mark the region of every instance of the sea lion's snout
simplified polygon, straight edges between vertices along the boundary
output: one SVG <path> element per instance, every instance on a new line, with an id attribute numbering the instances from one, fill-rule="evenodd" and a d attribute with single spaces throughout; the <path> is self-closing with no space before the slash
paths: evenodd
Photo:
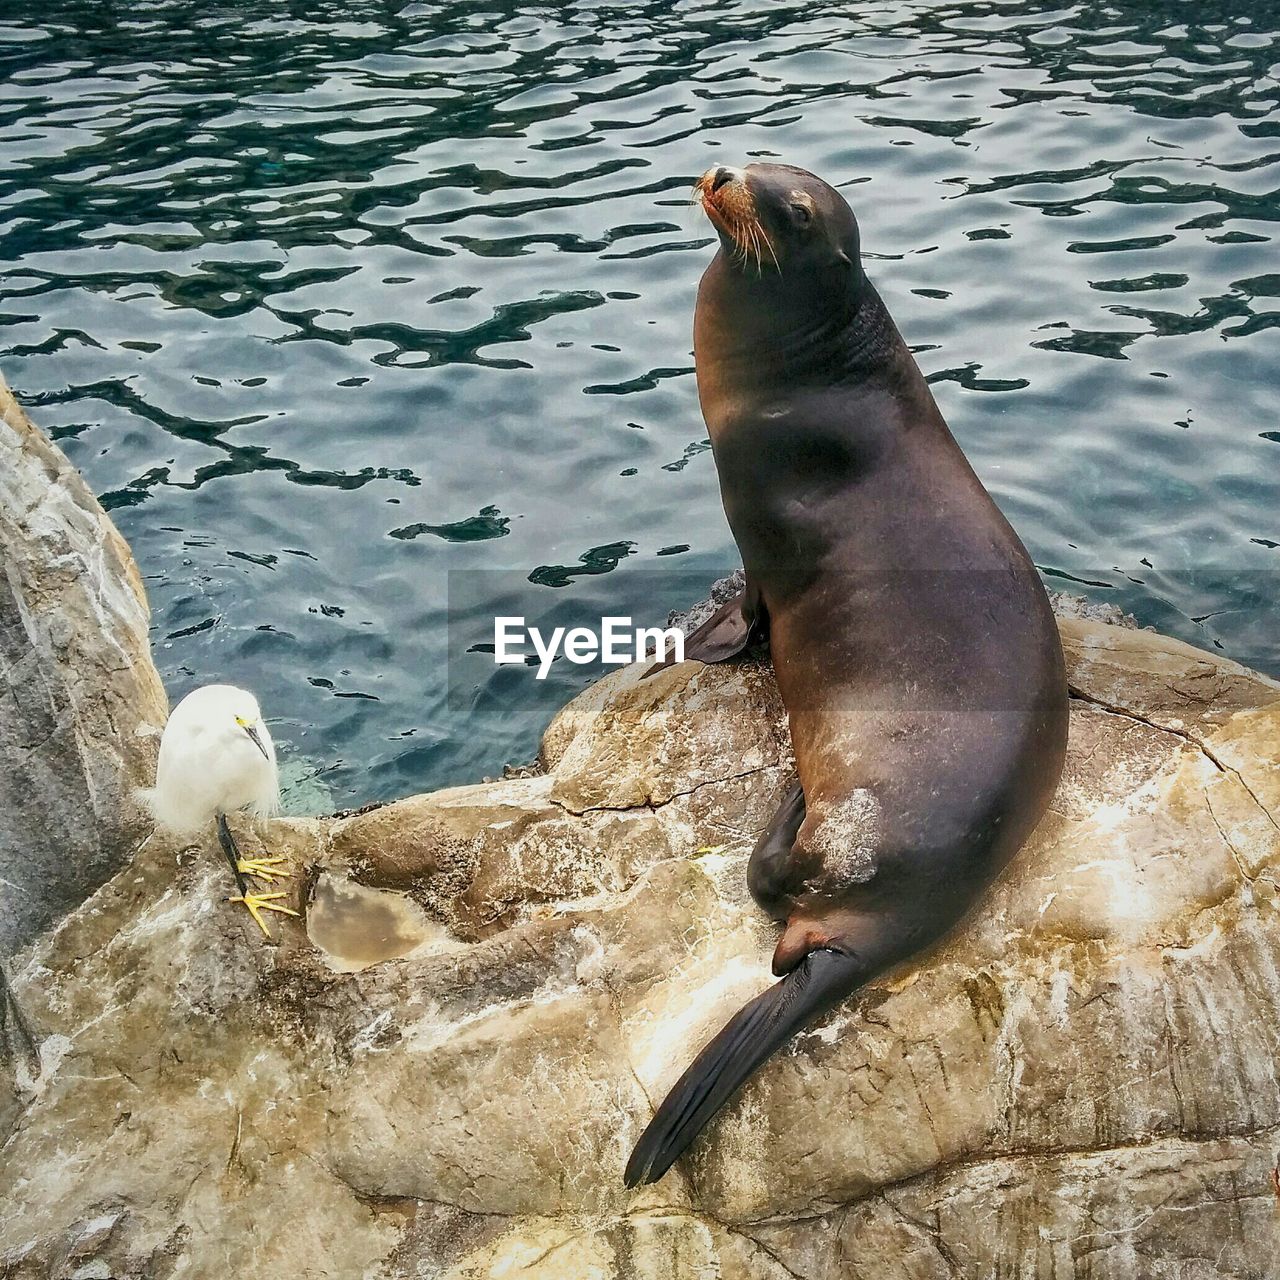
<path id="1" fill-rule="evenodd" d="M 777 264 L 768 233 L 762 225 L 755 195 L 747 181 L 746 171 L 734 167 L 719 165 L 706 171 L 695 186 L 695 196 L 726 245 L 731 246 L 744 264 L 749 261 L 761 272 L 765 260 L 772 259 Z"/>
<path id="2" fill-rule="evenodd" d="M 722 186 L 740 176 L 735 169 L 725 166 L 720 166 L 709 173 L 710 181 L 709 185 L 710 191 L 714 195 Z"/>
<path id="3" fill-rule="evenodd" d="M 745 175 L 742 170 L 729 166 L 718 165 L 706 171 L 695 185 L 695 194 L 707 212 L 725 213 L 724 202 L 737 203 L 736 198 L 746 194 Z"/>

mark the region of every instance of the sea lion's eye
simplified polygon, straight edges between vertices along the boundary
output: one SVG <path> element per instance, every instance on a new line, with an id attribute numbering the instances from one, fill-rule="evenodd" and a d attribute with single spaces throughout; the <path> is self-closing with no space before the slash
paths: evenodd
<path id="1" fill-rule="evenodd" d="M 791 202 L 790 207 L 791 211 L 798 226 L 803 227 L 807 227 L 811 221 L 812 217 L 811 210 L 805 204 L 798 202 Z"/>

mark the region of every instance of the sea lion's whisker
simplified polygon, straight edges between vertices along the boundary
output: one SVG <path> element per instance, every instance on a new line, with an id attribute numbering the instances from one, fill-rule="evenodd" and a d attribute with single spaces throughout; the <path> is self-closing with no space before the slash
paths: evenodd
<path id="1" fill-rule="evenodd" d="M 781 267 L 770 238 L 761 225 L 760 229 L 776 270 L 782 275 Z"/>
<path id="2" fill-rule="evenodd" d="M 754 257 L 758 258 L 754 222 L 745 216 L 740 223 L 742 234 L 744 253 L 743 266 L 745 267 L 750 259 Z"/>
<path id="3" fill-rule="evenodd" d="M 730 223 L 730 232 L 732 236 L 740 258 L 740 265 L 745 268 L 749 258 L 749 245 L 746 234 L 747 229 L 741 218 L 735 214 Z"/>

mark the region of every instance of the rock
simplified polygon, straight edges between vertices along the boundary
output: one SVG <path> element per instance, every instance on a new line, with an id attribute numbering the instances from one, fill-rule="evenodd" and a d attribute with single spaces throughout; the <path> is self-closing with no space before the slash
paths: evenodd
<path id="1" fill-rule="evenodd" d="M 711 616 L 717 609 L 744 590 L 746 579 L 744 570 L 738 568 L 726 577 L 715 581 L 710 589 L 707 597 L 686 610 L 673 610 L 668 614 L 667 625 L 678 627 L 688 635 Z"/>
<path id="2" fill-rule="evenodd" d="M 1113 603 L 1101 602 L 1067 592 L 1050 589 L 1048 593 L 1055 614 L 1062 618 L 1073 618 L 1103 622 L 1136 630 L 1138 626 L 1136 618 Z"/>
<path id="3" fill-rule="evenodd" d="M 686 610 L 673 610 L 668 614 L 667 625 L 679 627 L 687 635 L 708 618 L 720 607 L 744 589 L 746 580 L 744 570 L 738 569 L 725 577 L 717 580 L 712 584 L 707 597 Z M 1105 622 L 1132 629 L 1138 626 L 1136 619 L 1113 603 L 1101 602 L 1067 592 L 1050 589 L 1048 594 L 1055 613 L 1061 617 Z"/>
<path id="4" fill-rule="evenodd" d="M 165 695 L 149 655 L 147 606 L 139 573 L 128 548 L 73 467 L 32 425 L 0 378 L 0 545 L 5 553 L 0 585 L 0 665 L 6 682 L 0 692 L 0 959 L 85 899 L 124 864 L 148 826 L 132 793 L 153 771 L 156 732 L 168 713 Z"/>
<path id="5" fill-rule="evenodd" d="M 681 665 L 643 682 L 634 668 L 611 674 L 564 709 L 546 731 L 538 770 L 327 819 L 282 819 L 241 837 L 290 858 L 300 919 L 278 921 L 270 944 L 234 906 L 218 849 L 147 839 L 120 872 L 14 958 L 11 1002 L 0 992 L 0 1280 L 255 1276 L 462 1280 L 841 1280 L 845 1279 L 1265 1280 L 1280 1254 L 1272 1170 L 1280 1137 L 1280 765 L 1280 686 L 1225 660 L 1147 632 L 1076 616 L 1061 621 L 1073 692 L 1068 768 L 1050 814 L 1007 874 L 954 936 L 871 987 L 776 1056 L 659 1186 L 627 1193 L 620 1170 L 654 1106 L 708 1035 L 766 983 L 775 931 L 745 893 L 744 863 L 792 768 L 782 708 L 767 664 Z M 90 628 L 67 643 L 90 655 L 104 639 Z"/>
<path id="6" fill-rule="evenodd" d="M 542 774 L 420 796 L 341 819 L 275 821 L 265 841 L 294 860 L 311 929 L 285 922 L 271 946 L 230 906 L 216 850 L 147 844 L 130 866 L 26 953 L 13 985 L 42 1043 L 43 1074 L 26 1092 L 0 1171 L 0 1276 L 52 1277 L 92 1263 L 113 1277 L 227 1275 L 645 1280 L 649 1277 L 1115 1277 L 1270 1277 L 1278 1243 L 1270 1170 L 1280 1137 L 1280 923 L 1275 879 L 1280 861 L 1280 687 L 1237 666 L 1151 633 L 1072 618 L 1062 622 L 1074 691 L 1068 771 L 1053 810 L 1013 868 L 960 932 L 805 1035 L 766 1068 L 659 1187 L 626 1193 L 619 1174 L 633 1140 L 700 1042 L 768 978 L 773 929 L 745 894 L 743 862 L 789 774 L 785 724 L 767 665 L 680 666 L 642 683 L 634 669 L 611 675 L 563 710 L 545 734 Z"/>

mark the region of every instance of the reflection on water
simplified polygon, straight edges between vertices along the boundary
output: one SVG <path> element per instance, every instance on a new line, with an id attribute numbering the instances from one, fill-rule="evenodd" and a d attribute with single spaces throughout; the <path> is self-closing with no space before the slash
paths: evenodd
<path id="1" fill-rule="evenodd" d="M 461 713 L 446 702 L 446 572 L 518 568 L 574 622 L 629 609 L 648 624 L 687 599 L 653 599 L 652 570 L 665 564 L 710 577 L 734 562 L 691 378 L 690 315 L 711 238 L 686 198 L 708 164 L 779 156 L 842 183 L 860 216 L 871 271 L 975 465 L 1057 586 L 1077 584 L 1191 640 L 1280 671 L 1272 571 L 1279 566 L 1275 221 L 1280 212 L 1279 19 L 1266 6 L 1007 3 L 521 5 L 457 3 L 140 3 L 122 8 L 54 0 L 0 11 L 0 360 L 15 389 L 88 476 L 134 545 L 152 597 L 157 655 L 172 696 L 213 678 L 258 689 L 288 751 L 309 757 L 343 804 L 475 777 L 532 752 L 540 726 L 583 677 L 573 668 L 538 686 L 497 671 Z"/>

